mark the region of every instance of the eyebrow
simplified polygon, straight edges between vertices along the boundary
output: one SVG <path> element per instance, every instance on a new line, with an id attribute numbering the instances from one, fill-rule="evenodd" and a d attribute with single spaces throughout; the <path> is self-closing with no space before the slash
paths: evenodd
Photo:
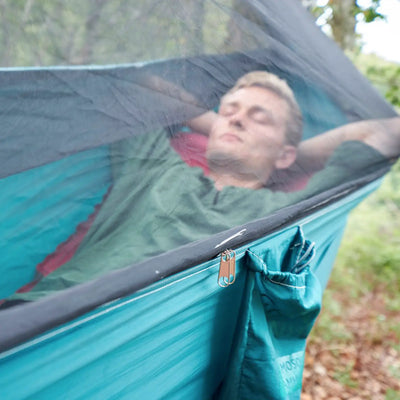
<path id="1" fill-rule="evenodd" d="M 238 106 L 239 103 L 237 101 L 233 101 L 227 100 L 222 99 L 220 103 L 220 106 L 225 105 Z"/>

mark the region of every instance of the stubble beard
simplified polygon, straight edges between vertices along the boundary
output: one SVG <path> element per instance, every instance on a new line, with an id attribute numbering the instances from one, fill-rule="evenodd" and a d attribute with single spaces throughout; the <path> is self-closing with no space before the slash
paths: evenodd
<path id="1" fill-rule="evenodd" d="M 210 172 L 211 175 L 222 176 L 230 176 L 240 181 L 246 182 L 257 181 L 264 185 L 262 177 L 258 176 L 256 172 L 240 157 L 226 151 L 213 149 L 212 151 L 207 150 L 207 160 Z"/>

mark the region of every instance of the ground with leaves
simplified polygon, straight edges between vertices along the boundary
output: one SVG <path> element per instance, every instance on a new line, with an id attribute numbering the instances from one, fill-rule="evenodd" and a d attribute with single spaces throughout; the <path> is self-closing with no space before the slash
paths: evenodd
<path id="1" fill-rule="evenodd" d="M 325 292 L 322 312 L 309 338 L 305 364 L 302 400 L 346 399 L 357 400 L 365 399 L 382 400 L 400 400 L 400 164 L 397 164 L 394 172 L 390 174 L 378 192 L 365 202 L 353 213 L 328 287 Z"/>
<path id="2" fill-rule="evenodd" d="M 384 299 L 385 295 L 378 290 L 362 298 L 359 304 L 348 304 L 343 300 L 343 318 L 332 320 L 333 330 L 336 324 L 340 325 L 340 329 L 345 329 L 346 335 L 341 337 L 334 337 L 330 340 L 319 338 L 315 333 L 309 340 L 305 364 L 302 400 L 343 399 L 359 400 L 364 399 L 385 400 L 400 399 L 400 352 L 399 341 L 400 319 L 399 313 L 387 310 Z M 346 294 L 335 293 L 338 298 Z M 392 328 L 397 325 L 397 331 Z"/>

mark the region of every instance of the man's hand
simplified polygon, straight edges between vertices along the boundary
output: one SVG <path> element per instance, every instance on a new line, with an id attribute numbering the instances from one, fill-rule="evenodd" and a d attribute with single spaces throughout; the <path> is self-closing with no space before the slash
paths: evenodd
<path id="1" fill-rule="evenodd" d="M 370 129 L 373 131 L 363 139 L 364 143 L 374 148 L 386 157 L 390 159 L 399 157 L 400 153 L 400 117 L 395 117 L 395 118 L 380 120 L 371 121 Z"/>
<path id="2" fill-rule="evenodd" d="M 178 86 L 155 75 L 147 75 L 143 83 L 149 88 L 157 92 L 162 96 L 166 96 L 167 101 L 173 100 L 182 103 L 182 107 L 187 107 L 193 110 L 193 114 L 197 114 L 195 117 L 185 122 L 187 126 L 191 128 L 195 132 L 208 136 L 212 126 L 218 115 L 213 111 L 207 111 L 192 94 L 188 92 L 183 88 Z"/>
<path id="3" fill-rule="evenodd" d="M 346 141 L 360 141 L 374 148 L 389 159 L 398 157 L 400 154 L 400 117 L 396 117 L 388 119 L 369 120 L 351 123 L 329 131 L 301 143 L 298 149 L 297 163 L 302 169 L 315 172 L 323 168 L 325 164 L 337 147 L 342 143 Z"/>

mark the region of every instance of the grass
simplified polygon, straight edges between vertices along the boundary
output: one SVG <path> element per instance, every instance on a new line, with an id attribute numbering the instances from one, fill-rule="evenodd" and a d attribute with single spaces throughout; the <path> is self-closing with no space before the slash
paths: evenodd
<path id="1" fill-rule="evenodd" d="M 351 339 L 351 334 L 344 329 L 341 320 L 344 307 L 358 301 L 369 294 L 378 291 L 383 298 L 383 306 L 385 313 L 398 313 L 400 309 L 400 163 L 398 163 L 393 170 L 385 179 L 380 189 L 356 209 L 350 216 L 348 224 L 330 281 L 329 285 L 324 295 L 323 310 L 314 334 L 329 340 L 334 337 L 345 342 Z M 382 323 L 387 324 L 386 315 L 381 314 Z M 396 325 L 396 336 L 400 339 L 400 328 Z"/>
<path id="2" fill-rule="evenodd" d="M 386 177 L 380 189 L 371 196 L 351 213 L 348 224 L 329 284 L 324 294 L 322 312 L 310 336 L 307 349 L 309 362 L 306 366 L 308 376 L 314 376 L 313 365 L 317 362 L 323 362 L 327 373 L 317 384 L 328 393 L 330 389 L 339 385 L 343 394 L 347 393 L 361 399 L 372 398 L 389 400 L 400 398 L 400 163 L 397 163 L 390 174 Z M 303 385 L 305 395 L 313 392 L 317 383 L 305 380 Z M 379 390 L 373 396 L 371 390 Z"/>

